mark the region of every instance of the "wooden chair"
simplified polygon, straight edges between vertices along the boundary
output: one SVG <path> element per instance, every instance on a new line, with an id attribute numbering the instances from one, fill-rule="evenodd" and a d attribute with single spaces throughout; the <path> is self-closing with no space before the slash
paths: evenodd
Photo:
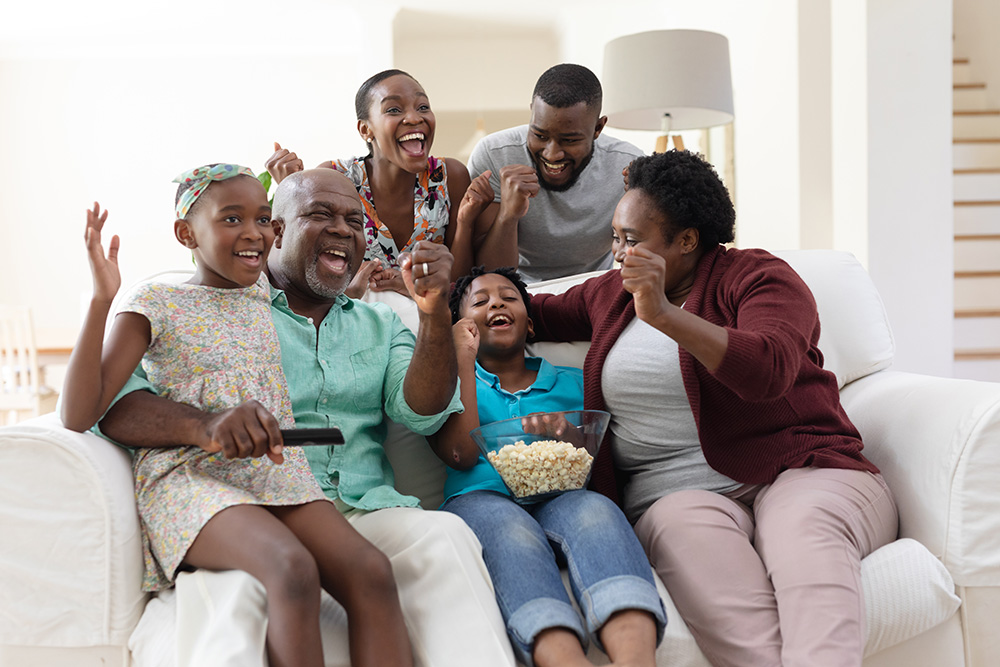
<path id="1" fill-rule="evenodd" d="M 12 424 L 24 419 L 37 416 L 54 410 L 57 394 L 51 389 L 41 385 L 40 374 L 30 309 L 27 307 L 0 305 L 0 424 Z"/>

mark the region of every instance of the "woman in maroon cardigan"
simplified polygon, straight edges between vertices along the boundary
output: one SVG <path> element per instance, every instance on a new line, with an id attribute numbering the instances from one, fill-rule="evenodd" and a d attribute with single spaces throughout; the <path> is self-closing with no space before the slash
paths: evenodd
<path id="1" fill-rule="evenodd" d="M 622 504 L 652 562 L 706 657 L 715 665 L 860 665 L 865 641 L 865 615 L 860 586 L 860 559 L 897 536 L 896 505 L 875 466 L 862 455 L 862 441 L 840 404 L 836 377 L 822 368 L 818 314 L 810 290 L 786 263 L 764 251 L 728 249 L 721 244 L 732 241 L 735 215 L 728 193 L 712 167 L 695 154 L 674 151 L 636 159 L 629 167 L 627 192 L 615 210 L 612 247 L 621 266 L 557 296 L 541 295 L 531 301 L 537 340 L 592 340 L 584 367 L 586 409 L 607 409 L 613 415 L 608 437 L 595 463 L 592 486 Z"/>

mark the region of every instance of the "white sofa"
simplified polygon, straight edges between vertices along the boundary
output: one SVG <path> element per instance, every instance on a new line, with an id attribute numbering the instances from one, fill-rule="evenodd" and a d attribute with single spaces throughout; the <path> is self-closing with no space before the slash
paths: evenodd
<path id="1" fill-rule="evenodd" d="M 864 666 L 1000 666 L 1000 635 L 994 629 L 1000 620 L 1000 384 L 939 378 L 889 371 L 894 348 L 882 303 L 867 274 L 851 255 L 832 251 L 781 252 L 812 288 L 820 308 L 826 364 L 840 379 L 843 404 L 865 439 L 865 453 L 881 468 L 899 504 L 901 539 L 869 556 L 862 565 L 870 632 Z M 176 591 L 151 600 L 139 590 L 142 561 L 129 462 L 125 452 L 95 436 L 66 431 L 52 414 L 0 430 L 0 667 L 63 667 L 195 664 L 262 665 L 263 619 L 246 600 L 263 595 L 259 583 L 243 573 L 196 573 L 181 576 Z M 440 503 L 443 468 L 419 437 L 394 427 L 386 444 L 401 490 L 419 495 L 428 509 Z M 658 651 L 658 666 L 685 667 L 708 665 L 664 592 L 669 619 L 667 635 Z M 343 615 L 332 600 L 325 599 L 323 624 L 328 665 L 347 665 Z M 586 344 L 539 344 L 535 351 L 556 363 L 581 365 Z M 562 291 L 583 277 L 533 285 L 533 291 Z M 177 657 L 177 633 L 201 635 Z M 415 318 L 406 304 L 396 303 L 405 322 Z"/>

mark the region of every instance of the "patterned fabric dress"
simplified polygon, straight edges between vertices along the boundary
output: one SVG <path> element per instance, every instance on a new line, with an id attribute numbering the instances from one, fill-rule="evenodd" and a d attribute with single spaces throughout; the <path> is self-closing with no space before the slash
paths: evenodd
<path id="1" fill-rule="evenodd" d="M 263 273 L 255 285 L 238 290 L 183 284 L 145 284 L 132 291 L 119 311 L 143 314 L 151 324 L 151 341 L 141 365 L 161 396 L 213 412 L 225 410 L 254 397 L 274 414 L 283 428 L 295 427 L 281 363 L 279 344 L 270 313 L 270 289 Z M 238 504 L 293 505 L 326 498 L 312 474 L 301 447 L 285 447 L 283 465 L 276 465 L 267 457 L 227 460 L 220 454 L 209 454 L 194 446 L 136 450 L 133 463 L 137 504 L 143 528 L 144 573 L 143 590 L 154 591 L 170 585 L 185 554 L 205 523 L 222 509 Z"/>
<path id="2" fill-rule="evenodd" d="M 365 231 L 367 246 L 365 259 L 379 259 L 385 267 L 398 268 L 398 254 L 406 251 L 416 242 L 422 239 L 444 244 L 445 230 L 449 220 L 450 199 L 448 195 L 446 165 L 443 159 L 428 157 L 428 168 L 417 176 L 414 191 L 414 229 L 408 241 L 403 248 L 397 248 L 390 231 L 378 218 L 363 156 L 346 160 L 332 160 L 334 168 L 346 174 L 353 182 L 361 198 L 366 218 Z"/>

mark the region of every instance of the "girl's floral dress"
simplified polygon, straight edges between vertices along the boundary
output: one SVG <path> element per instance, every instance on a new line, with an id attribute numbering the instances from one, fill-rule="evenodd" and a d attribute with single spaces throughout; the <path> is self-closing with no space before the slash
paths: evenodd
<path id="1" fill-rule="evenodd" d="M 119 312 L 139 313 L 150 321 L 151 341 L 141 365 L 158 395 L 211 412 L 224 411 L 253 397 L 273 413 L 283 428 L 294 428 L 291 406 L 282 369 L 279 344 L 270 313 L 270 287 L 263 273 L 256 284 L 247 288 L 227 289 L 199 285 L 150 283 L 140 286 L 127 296 Z M 193 445 L 173 448 L 136 448 L 133 460 L 137 505 L 143 529 L 144 572 L 143 589 L 152 592 L 170 585 L 184 556 L 206 522 L 224 508 L 242 504 L 269 505 L 296 505 L 325 498 L 300 447 L 284 447 L 284 463 L 279 466 L 266 457 L 228 460 L 220 454 L 210 454 Z"/>

